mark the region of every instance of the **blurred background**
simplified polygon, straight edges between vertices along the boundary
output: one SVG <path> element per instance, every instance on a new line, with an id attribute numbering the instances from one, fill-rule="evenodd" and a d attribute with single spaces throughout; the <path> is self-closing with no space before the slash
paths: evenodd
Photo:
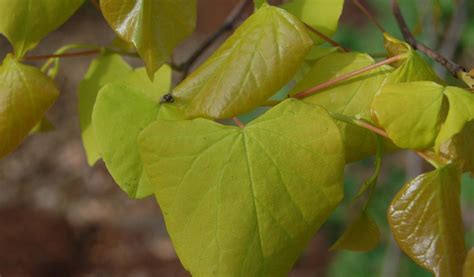
<path id="1" fill-rule="evenodd" d="M 152 198 L 142 201 L 130 200 L 114 183 L 101 162 L 91 168 L 87 164 L 80 138 L 76 88 L 93 57 L 63 59 L 57 81 L 62 93 L 60 99 L 48 113 L 48 117 L 56 127 L 55 131 L 30 137 L 15 153 L 0 161 L 0 276 L 129 276 L 136 277 L 159 276 L 169 277 L 188 276 L 179 263 L 165 229 L 158 206 Z M 431 276 L 401 253 L 391 238 L 385 215 L 389 202 L 407 179 L 429 168 L 409 153 L 396 153 L 384 158 L 382 173 L 370 212 L 376 219 L 382 234 L 382 243 L 373 251 L 366 253 L 344 251 L 334 252 L 328 250 L 344 229 L 350 214 L 348 205 L 357 188 L 373 171 L 371 159 L 348 166 L 346 177 L 346 199 L 312 241 L 290 275 L 295 277 L 318 276 L 342 277 L 375 276 L 393 277 L 404 276 Z M 464 0 L 464 9 L 455 9 L 460 0 L 401 0 L 400 5 L 409 25 L 420 40 L 437 49 L 443 49 L 445 54 L 468 68 L 474 68 L 474 0 Z M 46 38 L 32 54 L 49 54 L 64 45 L 74 43 L 109 44 L 115 36 L 93 5 L 86 3 L 66 24 Z M 376 57 L 383 57 L 384 52 L 381 33 L 351 1 L 346 2 L 339 29 L 334 39 L 352 50 L 366 52 Z M 195 34 L 180 46 L 175 55 L 176 62 L 185 60 L 193 50 L 222 24 L 239 0 L 199 0 L 198 27 Z M 462 196 L 467 242 L 474 246 L 474 180 L 466 174 L 463 178 Z M 388 31 L 401 37 L 389 8 L 389 0 L 367 0 L 361 1 Z M 0 37 L 0 59 L 12 50 L 7 41 Z M 129 60 L 135 65 L 140 65 L 140 60 Z M 444 38 L 453 33 L 447 44 Z M 436 68 L 440 74 L 444 74 L 441 68 Z"/>

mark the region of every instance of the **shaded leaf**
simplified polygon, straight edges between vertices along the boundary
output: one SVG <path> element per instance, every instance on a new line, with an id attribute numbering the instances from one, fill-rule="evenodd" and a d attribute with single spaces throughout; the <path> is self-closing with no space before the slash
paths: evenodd
<path id="1" fill-rule="evenodd" d="M 331 248 L 333 250 L 344 250 L 359 251 L 364 252 L 369 251 L 373 249 L 377 246 L 380 241 L 380 233 L 378 228 L 373 218 L 364 211 L 360 215 L 354 222 L 352 222 L 342 235 Z"/>
<path id="2" fill-rule="evenodd" d="M 433 146 L 441 124 L 444 119 L 443 106 L 444 94 L 443 96 L 444 87 L 433 82 L 415 82 L 392 84 L 385 85 L 379 93 L 375 97 L 372 105 L 372 109 L 377 121 L 385 130 L 394 143 L 401 148 L 416 149 L 424 149 Z"/>
<path id="3" fill-rule="evenodd" d="M 463 165 L 463 171 L 469 171 L 474 174 L 474 121 L 470 121 L 463 127 L 462 131 L 457 134 L 451 139 L 442 144 L 440 148 L 440 152 L 444 155 L 448 156 L 450 159 L 458 161 Z"/>
<path id="4" fill-rule="evenodd" d="M 446 87 L 444 92 L 448 99 L 449 105 L 449 109 L 448 114 L 446 120 L 442 126 L 438 136 L 436 139 L 436 149 L 440 148 L 441 144 L 445 142 L 461 131 L 466 123 L 470 121 L 474 120 L 474 94 L 466 90 L 456 87 Z"/>
<path id="5" fill-rule="evenodd" d="M 0 33 L 4 34 L 13 45 L 16 57 L 21 57 L 29 50 L 35 47 L 46 35 L 59 27 L 83 4 L 84 0 L 17 0 L 13 1 L 9 0 L 0 0 Z"/>
<path id="6" fill-rule="evenodd" d="M 112 82 L 120 81 L 133 71 L 131 67 L 117 54 L 106 54 L 97 58 L 91 63 L 87 72 L 83 80 L 80 82 L 78 90 L 79 96 L 79 115 L 83 145 L 86 152 L 88 163 L 92 166 L 101 157 L 98 149 L 92 124 L 92 113 L 98 92 L 105 85 Z"/>
<path id="7" fill-rule="evenodd" d="M 177 87 L 173 93 L 177 102 L 186 105 L 186 115 L 190 118 L 200 117 L 213 118 L 226 118 L 245 113 L 262 104 L 279 90 L 294 76 L 312 45 L 312 42 L 301 22 L 290 14 L 279 8 L 273 7 L 265 4 L 246 20 L 226 42 L 200 67 Z"/>
<path id="8" fill-rule="evenodd" d="M 469 251 L 464 264 L 463 273 L 463 277 L 474 277 L 474 248 L 470 248 L 472 249 Z"/>
<path id="9" fill-rule="evenodd" d="M 344 162 L 343 147 L 337 127 L 327 113 L 322 108 L 289 98 L 243 128 L 220 125 L 210 120 L 200 119 L 189 121 L 169 121 L 159 120 L 143 131 L 138 139 L 147 174 L 157 189 L 156 196 L 164 215 L 168 231 L 182 263 L 194 276 L 285 276 L 308 241 L 340 201 L 343 195 L 342 182 Z"/>
<path id="10" fill-rule="evenodd" d="M 31 129 L 29 133 L 30 135 L 38 133 L 44 133 L 49 132 L 55 130 L 55 128 L 53 124 L 45 117 Z"/>
<path id="11" fill-rule="evenodd" d="M 141 198 L 151 195 L 154 190 L 143 171 L 143 166 L 137 144 L 137 137 L 142 130 L 158 118 L 164 118 L 169 119 L 180 118 L 180 111 L 170 104 L 159 104 L 160 97 L 169 91 L 171 76 L 171 69 L 167 66 L 163 66 L 155 75 L 153 84 L 148 78 L 145 69 L 137 69 L 121 82 L 118 82 L 104 86 L 100 91 L 97 97 L 92 116 L 93 128 L 100 153 L 110 173 L 119 186 L 132 198 Z"/>
<path id="12" fill-rule="evenodd" d="M 24 139 L 30 132 L 43 118 L 46 112 L 52 105 L 58 97 L 59 92 L 52 80 L 45 75 L 38 69 L 34 67 L 22 64 L 13 59 L 11 55 L 8 55 L 0 68 L 0 158 L 12 152 Z"/>
<path id="13" fill-rule="evenodd" d="M 148 72 L 148 76 L 152 79 L 155 73 L 168 59 L 176 46 L 194 31 L 196 20 L 196 0 L 154 0 L 150 1 L 124 0 L 101 0 L 100 4 L 102 12 L 105 18 L 114 31 L 124 40 L 133 44 L 144 61 Z"/>
<path id="14" fill-rule="evenodd" d="M 417 263 L 432 272 L 438 277 L 453 277 L 462 276 L 462 269 L 465 256 L 463 223 L 462 222 L 460 204 L 460 173 L 456 164 L 452 164 L 419 176 L 405 185 L 392 201 L 388 213 L 388 219 L 394 237 L 401 249 Z"/>
<path id="15" fill-rule="evenodd" d="M 254 0 L 255 9 L 256 7 L 257 9 L 261 7 L 265 2 L 266 4 L 266 0 Z"/>
<path id="16" fill-rule="evenodd" d="M 310 26 L 328 36 L 334 34 L 337 29 L 339 20 L 343 10 L 344 0 L 291 0 L 281 6 L 281 7 L 291 13 Z M 318 41 L 323 41 L 319 38 L 317 38 Z"/>
<path id="17" fill-rule="evenodd" d="M 330 111 L 353 117 L 362 118 L 367 120 L 371 120 L 371 107 L 374 95 L 380 90 L 391 70 L 389 67 L 382 67 L 345 81 L 321 91 L 303 100 L 307 102 L 320 105 Z M 358 53 L 332 53 L 315 62 L 312 68 L 306 75 L 292 90 L 290 94 L 293 95 L 316 85 L 335 78 L 341 75 L 373 64 L 374 60 L 369 55 Z M 376 143 L 372 133 L 357 126 L 349 125 L 342 122 L 337 122 L 344 141 L 346 152 L 346 160 L 350 162 L 362 159 L 376 153 Z"/>

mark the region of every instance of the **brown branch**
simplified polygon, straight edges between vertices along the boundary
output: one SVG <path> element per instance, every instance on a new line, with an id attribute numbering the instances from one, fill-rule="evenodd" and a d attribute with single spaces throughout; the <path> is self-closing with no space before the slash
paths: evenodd
<path id="1" fill-rule="evenodd" d="M 312 95 L 322 90 L 332 86 L 353 77 L 382 66 L 388 64 L 401 60 L 405 58 L 405 54 L 399 54 L 401 55 L 394 56 L 385 60 L 376 63 L 366 67 L 347 73 L 335 78 L 325 82 L 317 85 L 304 91 L 297 93 L 293 97 L 298 99 L 302 99 Z"/>
<path id="2" fill-rule="evenodd" d="M 307 28 L 312 32 L 325 41 L 331 44 L 331 45 L 340 49 L 344 52 L 350 52 L 350 49 L 346 48 L 337 42 L 333 40 L 321 32 L 317 30 L 313 27 L 305 23 L 304 23 Z"/>
<path id="3" fill-rule="evenodd" d="M 207 49 L 211 46 L 224 34 L 233 30 L 238 21 L 241 17 L 245 10 L 252 2 L 251 0 L 243 0 L 231 13 L 226 21 L 220 28 L 198 47 L 190 57 L 183 63 L 175 66 L 175 69 L 183 72 L 183 79 L 188 75 L 191 68 L 199 58 L 205 53 Z"/>
<path id="4" fill-rule="evenodd" d="M 237 126 L 243 129 L 244 127 L 245 129 L 245 125 L 236 117 L 233 117 L 232 119 Z"/>
<path id="5" fill-rule="evenodd" d="M 68 53 L 56 54 L 41 55 L 35 56 L 27 56 L 23 58 L 23 59 L 27 61 L 44 60 L 54 58 L 68 58 L 79 57 L 89 55 L 95 55 L 101 53 L 102 49 L 95 49 L 93 50 L 92 50 L 77 52 Z"/>
<path id="6" fill-rule="evenodd" d="M 432 49 L 425 45 L 417 41 L 411 32 L 402 14 L 397 0 L 391 0 L 392 6 L 392 11 L 395 17 L 406 42 L 412 46 L 413 48 L 422 52 L 435 61 L 443 66 L 455 77 L 459 78 L 460 74 L 467 71 L 464 67 L 446 58 Z"/>
<path id="7" fill-rule="evenodd" d="M 367 16 L 372 23 L 376 25 L 379 30 L 384 33 L 386 32 L 382 25 L 378 22 L 378 20 L 370 13 L 368 9 L 359 2 L 359 0 L 352 0 L 352 1 L 359 9 L 363 13 Z"/>

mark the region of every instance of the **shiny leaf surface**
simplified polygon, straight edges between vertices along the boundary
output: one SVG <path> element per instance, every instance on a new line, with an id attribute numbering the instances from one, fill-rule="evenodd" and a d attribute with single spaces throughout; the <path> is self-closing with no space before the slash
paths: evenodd
<path id="1" fill-rule="evenodd" d="M 194 276 L 286 276 L 308 241 L 341 200 L 343 195 L 342 182 L 344 162 L 343 148 L 338 129 L 327 113 L 321 108 L 291 99 L 283 102 L 243 128 L 220 125 L 212 121 L 201 119 L 174 122 L 159 120 L 143 131 L 138 139 L 147 174 L 157 189 L 156 196 L 164 215 L 168 231 L 182 263 Z"/>
<path id="2" fill-rule="evenodd" d="M 22 64 L 16 61 L 10 55 L 6 57 L 0 69 L 0 158 L 12 152 L 24 139 L 30 132 L 43 118 L 46 111 L 50 108 L 60 94 L 53 81 L 45 75 L 38 69 L 34 67 Z"/>
<path id="3" fill-rule="evenodd" d="M 177 87 L 173 92 L 176 102 L 186 106 L 186 115 L 190 118 L 200 117 L 213 118 L 226 118 L 245 113 L 262 104 L 288 82 L 294 75 L 303 62 L 306 55 L 312 46 L 312 42 L 305 29 L 304 25 L 293 16 L 281 9 L 264 4 L 255 14 L 248 18 L 222 46 L 200 67 Z"/>
<path id="4" fill-rule="evenodd" d="M 421 266 L 432 272 L 438 277 L 453 277 L 462 276 L 462 269 L 465 256 L 463 224 L 461 217 L 460 200 L 460 173 L 455 163 L 428 173 L 419 176 L 405 185 L 393 200 L 389 208 L 388 215 L 389 223 L 396 241 L 403 251 Z"/>
<path id="5" fill-rule="evenodd" d="M 100 7 L 105 18 L 114 31 L 124 40 L 133 44 L 144 61 L 146 66 L 149 77 L 153 78 L 154 74 L 168 59 L 176 46 L 194 31 L 196 19 L 196 0 L 147 0 L 143 1 L 133 0 L 100 0 Z"/>

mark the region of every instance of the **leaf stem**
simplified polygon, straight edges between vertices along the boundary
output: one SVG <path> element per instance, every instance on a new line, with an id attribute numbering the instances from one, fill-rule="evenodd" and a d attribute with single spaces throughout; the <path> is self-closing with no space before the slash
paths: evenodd
<path id="1" fill-rule="evenodd" d="M 376 18 L 372 15 L 368 9 L 359 2 L 359 0 L 352 0 L 353 4 L 363 13 L 367 16 L 372 23 L 383 33 L 385 33 L 386 32 L 382 25 L 380 24 Z"/>
<path id="2" fill-rule="evenodd" d="M 246 127 L 245 126 L 237 117 L 233 117 L 232 119 L 236 125 L 242 129 Z"/>
<path id="3" fill-rule="evenodd" d="M 56 58 L 71 58 L 85 56 L 90 55 L 94 55 L 98 54 L 103 50 L 101 49 L 95 49 L 93 50 L 82 51 L 76 52 L 67 53 L 55 54 L 40 55 L 34 56 L 27 56 L 23 58 L 24 60 L 29 61 L 43 60 L 47 59 Z"/>
<path id="4" fill-rule="evenodd" d="M 312 95 L 322 90 L 332 86 L 353 77 L 374 69 L 406 58 L 405 54 L 401 54 L 389 58 L 371 65 L 345 74 L 317 85 L 304 91 L 297 93 L 293 97 L 298 99 L 302 99 Z"/>
<path id="5" fill-rule="evenodd" d="M 392 11 L 395 17 L 406 42 L 412 46 L 413 48 L 422 52 L 432 59 L 446 68 L 450 74 L 459 79 L 462 74 L 468 71 L 462 66 L 446 58 L 439 53 L 430 48 L 422 43 L 418 42 L 410 31 L 408 26 L 402 14 L 397 0 L 391 0 L 392 6 Z"/>
<path id="6" fill-rule="evenodd" d="M 337 42 L 333 40 L 332 39 L 321 32 L 317 30 L 313 27 L 305 23 L 304 23 L 308 30 L 309 30 L 325 41 L 329 43 L 333 46 L 338 48 L 343 52 L 350 52 L 350 49 L 346 48 Z"/>

